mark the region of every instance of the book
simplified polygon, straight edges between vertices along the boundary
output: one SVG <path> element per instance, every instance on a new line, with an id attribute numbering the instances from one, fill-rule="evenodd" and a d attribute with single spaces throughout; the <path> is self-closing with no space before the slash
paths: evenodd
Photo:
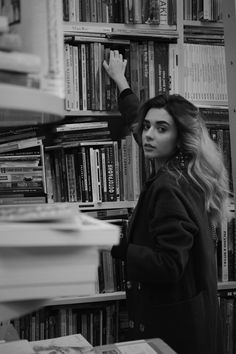
<path id="1" fill-rule="evenodd" d="M 75 205 L 67 207 L 64 203 L 57 205 L 48 204 L 44 206 L 29 207 L 25 206 L 18 208 L 13 206 L 5 208 L 0 208 L 2 236 L 0 240 L 1 263 L 1 269 L 5 271 L 0 274 L 1 283 L 0 288 L 0 300 L 6 302 L 19 300 L 47 298 L 58 296 L 80 295 L 88 295 L 96 292 L 96 288 L 98 260 L 98 249 L 118 242 L 119 236 L 119 230 L 113 225 L 92 218 L 84 214 L 80 214 Z M 5 242 L 7 237 L 9 242 Z M 74 270 L 78 267 L 78 271 Z"/>
<path id="2" fill-rule="evenodd" d="M 32 349 L 32 345 L 26 340 L 14 340 L 14 341 L 2 343 L 0 343 L 0 354 L 35 354 L 34 350 Z"/>
<path id="3" fill-rule="evenodd" d="M 57 249 L 41 247 L 33 251 L 26 247 L 21 248 L 7 249 L 1 248 L 0 252 L 1 256 L 0 265 L 1 263 L 0 278 L 0 293 L 3 288 L 10 287 L 38 286 L 47 286 L 53 284 L 67 284 L 83 282 L 88 283 L 93 282 L 95 285 L 97 278 L 97 273 L 98 253 L 95 247 L 81 247 L 74 250 L 73 253 L 69 247 Z"/>
<path id="4" fill-rule="evenodd" d="M 34 54 L 19 52 L 15 51 L 7 52 L 0 50 L 0 70 L 12 71 L 26 73 L 40 73 L 42 65 L 41 60 L 41 59 L 38 55 Z"/>
<path id="5" fill-rule="evenodd" d="M 26 247 L 53 246 L 57 247 L 74 246 L 95 246 L 99 247 L 112 245 L 117 243 L 119 239 L 119 229 L 104 221 L 98 220 L 85 214 L 80 213 L 76 206 L 66 205 L 62 203 L 51 204 L 35 206 L 16 208 L 11 207 L 7 208 L 8 214 L 8 219 L 6 215 L 6 207 L 0 209 L 0 215 L 2 235 L 6 232 L 5 237 L 2 237 L 0 241 L 1 247 Z M 17 218 L 17 213 L 22 215 L 23 211 L 25 215 Z M 22 234 L 20 238 L 18 236 L 19 232 Z M 97 231 L 101 228 L 101 233 Z"/>
<path id="6" fill-rule="evenodd" d="M 3 15 L 0 15 L 0 33 L 10 32 L 9 31 L 9 24 L 8 17 Z"/>
<path id="7" fill-rule="evenodd" d="M 20 35 L 16 33 L 12 33 L 10 32 L 8 33 L 4 33 L 0 34 L 0 50 L 7 51 L 20 51 L 22 48 L 22 39 Z"/>
<path id="8" fill-rule="evenodd" d="M 54 130 L 57 132 L 73 131 L 78 130 L 85 130 L 96 129 L 107 128 L 108 126 L 108 122 L 106 121 L 99 121 L 95 122 L 91 122 L 73 123 L 64 124 L 54 127 Z"/>
<path id="9" fill-rule="evenodd" d="M 24 139 L 16 141 L 12 141 L 0 144 L 0 153 L 4 153 L 6 152 L 24 149 L 31 147 L 37 146 L 41 146 L 42 144 L 42 137 L 34 137 L 32 138 Z"/>
<path id="10" fill-rule="evenodd" d="M 57 338 L 47 339 L 39 341 L 33 341 L 29 343 L 32 347 L 35 353 L 51 352 L 52 351 L 58 350 L 62 352 L 63 351 L 67 353 L 72 353 L 74 352 L 83 353 L 92 352 L 93 347 L 92 346 L 85 338 L 82 334 L 78 333 L 73 335 L 59 337 Z M 11 353 L 14 354 L 16 353 Z"/>
<path id="11" fill-rule="evenodd" d="M 127 342 L 120 342 L 112 344 L 110 344 L 102 346 L 98 346 L 94 348 L 96 354 L 104 354 L 108 353 L 117 354 L 141 353 L 156 354 L 162 353 L 163 354 L 178 354 L 168 346 L 162 339 L 158 338 L 152 338 L 154 339 L 140 340 L 136 340 Z"/>
<path id="12" fill-rule="evenodd" d="M 33 74 L 28 74 L 23 72 L 9 71 L 0 70 L 0 83 L 10 84 L 32 88 L 39 89 L 41 86 L 40 78 Z"/>

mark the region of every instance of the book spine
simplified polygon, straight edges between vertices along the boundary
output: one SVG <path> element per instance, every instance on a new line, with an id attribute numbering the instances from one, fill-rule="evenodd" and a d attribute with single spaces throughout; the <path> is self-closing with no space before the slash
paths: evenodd
<path id="1" fill-rule="evenodd" d="M 116 193 L 116 184 L 115 169 L 114 149 L 113 144 L 109 146 L 105 146 L 106 162 L 106 169 L 107 183 L 107 187 L 108 201 L 115 201 L 117 200 Z"/>
<path id="2" fill-rule="evenodd" d="M 71 202 L 76 202 L 77 200 L 77 195 L 76 178 L 75 173 L 74 154 L 72 153 L 67 153 L 65 154 L 66 170 L 66 176 L 68 195 L 68 201 Z"/>
<path id="3" fill-rule="evenodd" d="M 86 51 L 85 44 L 81 44 L 81 62 L 82 78 L 81 76 L 82 82 L 82 110 L 85 111 L 87 110 L 87 80 L 86 63 Z"/>

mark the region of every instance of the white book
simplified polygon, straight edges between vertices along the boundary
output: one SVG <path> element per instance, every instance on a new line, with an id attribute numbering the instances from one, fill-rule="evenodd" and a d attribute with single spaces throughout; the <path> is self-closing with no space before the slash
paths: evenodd
<path id="1" fill-rule="evenodd" d="M 59 347 L 63 349 L 64 348 L 63 352 L 70 353 L 70 349 L 75 352 L 81 353 L 93 352 L 93 348 L 91 344 L 79 333 L 79 334 L 70 335 L 48 339 L 37 341 L 31 341 L 30 344 L 37 354 L 38 353 L 40 349 L 46 352 L 46 350 L 54 350 L 55 347 Z"/>
<path id="2" fill-rule="evenodd" d="M 170 94 L 174 94 L 179 92 L 179 69 L 178 64 L 179 58 L 178 45 L 174 43 L 169 43 L 169 66 L 170 86 Z"/>
<path id="3" fill-rule="evenodd" d="M 228 254 L 228 222 L 227 220 L 223 220 L 221 224 L 221 263 L 222 261 L 221 268 L 221 277 L 220 281 L 225 282 L 229 281 L 228 280 L 229 273 Z"/>
<path id="4" fill-rule="evenodd" d="M 151 98 L 155 96 L 155 76 L 154 59 L 154 42 L 152 41 L 148 41 L 148 52 L 149 76 L 149 98 Z"/>
<path id="5" fill-rule="evenodd" d="M 17 150 L 28 148 L 35 146 L 39 146 L 42 145 L 42 138 L 38 137 L 34 137 L 32 138 L 19 140 L 17 141 L 9 142 L 1 144 L 0 145 L 0 153 Z"/>
<path id="6" fill-rule="evenodd" d="M 0 33 L 4 33 L 9 31 L 9 26 L 8 17 L 6 16 L 0 16 Z"/>
<path id="7" fill-rule="evenodd" d="M 160 0 L 160 10 L 159 8 L 160 16 L 160 25 L 168 25 L 168 0 Z"/>
<path id="8" fill-rule="evenodd" d="M 70 45 L 69 43 L 65 43 L 64 48 L 64 66 L 65 74 L 64 72 L 65 78 L 65 109 L 67 110 L 71 110 L 72 108 L 72 83 L 73 78 L 72 67 L 70 61 Z"/>
<path id="9" fill-rule="evenodd" d="M 82 80 L 82 110 L 86 111 L 87 109 L 87 74 L 88 74 L 86 70 L 86 59 L 87 61 L 86 55 L 86 51 L 85 44 L 81 44 L 81 72 L 82 74 L 80 79 Z"/>
<path id="10" fill-rule="evenodd" d="M 75 22 L 76 20 L 76 11 L 75 4 L 75 0 L 69 0 L 69 21 L 71 22 Z"/>
<path id="11" fill-rule="evenodd" d="M 38 55 L 33 54 L 14 51 L 7 52 L 5 51 L 0 51 L 0 70 L 13 71 L 27 73 L 40 73 L 42 65 L 40 56 Z"/>
<path id="12" fill-rule="evenodd" d="M 74 109 L 78 111 L 80 109 L 79 96 L 80 98 L 79 87 L 79 63 L 78 52 L 78 48 L 77 46 L 73 46 L 72 48 L 73 62 L 73 81 L 74 89 L 73 87 L 74 99 Z"/>
<path id="13" fill-rule="evenodd" d="M 7 342 L 3 343 L 0 343 L 0 354 L 35 354 L 35 352 L 33 349 L 31 343 L 26 340 L 19 340 L 15 341 Z"/>
<path id="14" fill-rule="evenodd" d="M 0 49 L 3 50 L 8 51 L 12 50 L 17 51 L 21 51 L 22 49 L 22 39 L 20 35 L 16 33 L 2 33 L 0 36 Z"/>
<path id="15" fill-rule="evenodd" d="M 69 56 L 70 74 L 70 109 L 73 110 L 74 110 L 74 72 L 73 51 L 73 46 L 71 45 L 69 45 Z"/>
<path id="16" fill-rule="evenodd" d="M 83 130 L 92 129 L 107 128 L 108 126 L 108 122 L 104 121 L 100 121 L 96 122 L 89 122 L 73 123 L 65 124 L 55 127 L 55 131 L 58 132 L 64 131 Z"/>
<path id="17" fill-rule="evenodd" d="M 65 247 L 59 250 L 53 247 L 44 247 L 32 248 L 30 249 L 26 247 L 17 248 L 11 247 L 13 248 L 0 248 L 0 290 L 6 287 L 14 287 L 35 286 L 55 284 L 66 284 L 84 282 L 96 282 L 97 277 L 98 257 L 98 250 L 94 247 L 78 247 L 73 250 L 70 248 Z"/>
<path id="18" fill-rule="evenodd" d="M 99 201 L 98 186 L 97 170 L 96 163 L 95 148 L 94 150 L 91 146 L 89 149 L 90 159 L 90 166 L 87 167 L 90 169 L 91 175 L 92 193 L 93 197 L 93 201 L 95 202 Z"/>
<path id="19" fill-rule="evenodd" d="M 46 223 L 42 222 L 2 222 L 1 224 L 0 247 L 47 247 L 51 246 L 56 247 L 62 247 L 69 246 L 67 247 L 95 246 L 99 247 L 111 245 L 118 243 L 119 239 L 119 228 L 103 221 L 96 219 L 84 214 L 80 216 L 60 222 L 50 222 Z"/>

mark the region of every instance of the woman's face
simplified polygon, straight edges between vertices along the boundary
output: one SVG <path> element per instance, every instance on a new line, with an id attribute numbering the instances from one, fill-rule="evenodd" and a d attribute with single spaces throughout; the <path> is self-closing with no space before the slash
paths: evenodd
<path id="1" fill-rule="evenodd" d="M 144 152 L 145 157 L 151 159 L 156 158 L 160 161 L 164 161 L 174 154 L 177 146 L 178 134 L 176 125 L 173 119 L 169 113 L 163 108 L 151 108 L 147 113 L 143 122 L 142 140 L 142 144 Z"/>

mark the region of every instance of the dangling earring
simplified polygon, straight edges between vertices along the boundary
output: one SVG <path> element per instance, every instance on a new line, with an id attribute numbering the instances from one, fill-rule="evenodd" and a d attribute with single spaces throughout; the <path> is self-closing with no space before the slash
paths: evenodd
<path id="1" fill-rule="evenodd" d="M 180 150 L 179 149 L 175 157 L 176 160 L 179 164 L 181 168 L 185 168 L 186 167 L 186 163 L 188 159 L 187 156 L 188 155 L 186 155 Z"/>

